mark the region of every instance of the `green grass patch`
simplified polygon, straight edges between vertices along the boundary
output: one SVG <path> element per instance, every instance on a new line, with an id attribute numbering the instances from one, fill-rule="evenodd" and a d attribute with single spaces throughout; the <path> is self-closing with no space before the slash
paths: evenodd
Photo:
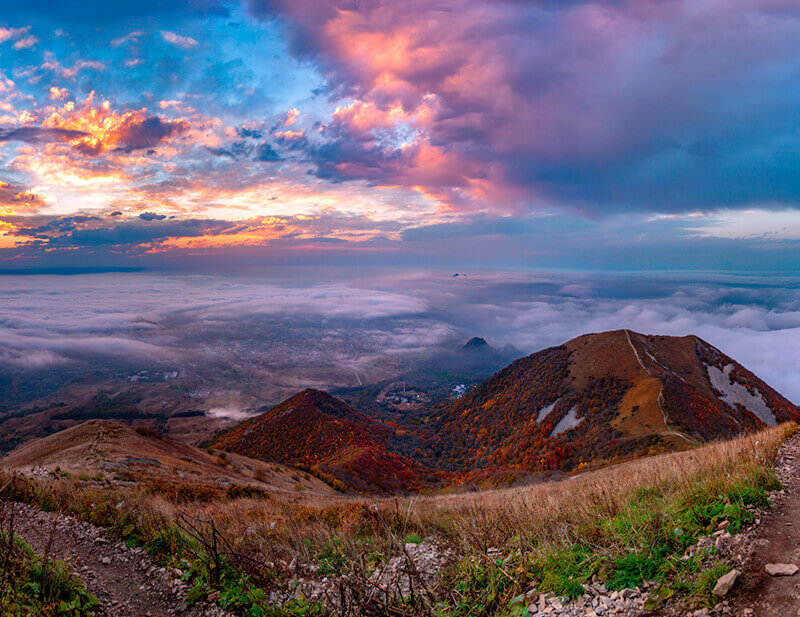
<path id="1" fill-rule="evenodd" d="M 43 616 L 83 617 L 93 615 L 98 607 L 98 600 L 87 591 L 80 580 L 73 575 L 67 565 L 63 562 L 36 556 L 31 548 L 19 536 L 14 536 L 14 541 L 10 544 L 8 534 L 0 531 L 0 612 L 4 617 Z"/>
<path id="2" fill-rule="evenodd" d="M 711 590 L 719 577 L 731 569 L 725 563 L 706 554 L 697 554 L 688 559 L 682 559 L 687 547 L 694 544 L 702 536 L 711 534 L 723 520 L 727 521 L 729 533 L 737 533 L 754 518 L 747 507 L 767 507 L 769 492 L 781 487 L 770 468 L 750 466 L 737 469 L 735 478 L 723 481 L 716 477 L 700 477 L 685 489 L 669 493 L 657 487 L 647 487 L 636 491 L 627 504 L 614 517 L 598 520 L 592 525 L 576 530 L 568 537 L 571 542 L 540 544 L 523 534 L 515 538 L 517 545 L 502 558 L 488 562 L 472 557 L 465 558 L 451 574 L 458 599 L 440 602 L 437 614 L 443 617 L 506 615 L 525 615 L 524 593 L 533 586 L 537 591 L 572 599 L 582 594 L 586 584 L 596 575 L 611 590 L 639 587 L 647 580 L 656 583 L 647 605 L 652 608 L 676 594 L 694 597 L 699 604 L 712 603 Z M 591 546 L 584 542 L 591 538 Z"/>
<path id="3" fill-rule="evenodd" d="M 407 535 L 404 539 L 404 543 L 409 544 L 422 544 L 423 540 L 419 533 L 414 532 Z"/>

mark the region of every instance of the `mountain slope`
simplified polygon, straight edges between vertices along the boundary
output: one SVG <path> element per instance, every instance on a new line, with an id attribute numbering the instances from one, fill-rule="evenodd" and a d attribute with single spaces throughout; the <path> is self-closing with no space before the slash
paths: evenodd
<path id="1" fill-rule="evenodd" d="M 264 412 L 214 436 L 206 442 L 208 446 L 234 452 L 257 459 L 299 466 L 327 479 L 331 476 L 348 487 L 364 491 L 394 491 L 415 488 L 422 471 L 419 465 L 391 450 L 391 442 L 396 438 L 394 429 L 359 412 L 345 402 L 319 390 L 308 389 Z"/>
<path id="2" fill-rule="evenodd" d="M 152 431 L 142 430 L 138 431 L 115 421 L 91 420 L 45 437 L 30 440 L 0 459 L 0 468 L 28 473 L 56 469 L 85 477 L 117 476 L 127 480 L 160 482 L 210 486 L 255 485 L 268 490 L 293 491 L 299 481 L 305 489 L 325 493 L 333 492 L 325 484 L 313 478 L 304 478 L 298 471 L 233 455 L 220 459 L 190 445 L 159 436 Z"/>
<path id="3" fill-rule="evenodd" d="M 687 449 L 704 442 L 728 438 L 789 420 L 800 421 L 800 410 L 759 378 L 714 347 L 695 336 L 677 337 L 644 335 L 625 330 L 586 335 L 515 361 L 457 399 L 450 397 L 419 408 L 399 409 L 389 422 L 366 415 L 345 402 L 317 390 L 304 391 L 281 404 L 210 439 L 209 445 L 255 458 L 301 466 L 330 481 L 331 477 L 359 490 L 412 490 L 426 486 L 472 482 L 502 484 L 545 472 L 575 470 L 659 452 Z M 468 346 L 477 354 L 487 347 L 478 340 Z M 404 388 L 401 395 L 410 397 L 413 390 Z"/>
<path id="4" fill-rule="evenodd" d="M 516 361 L 438 413 L 429 441 L 439 468 L 486 476 L 496 473 L 568 469 L 656 451 L 681 449 L 707 441 L 724 438 L 791 419 L 800 420 L 799 409 L 742 366 L 698 337 L 647 336 L 626 330 L 581 336 L 558 347 L 547 349 Z"/>

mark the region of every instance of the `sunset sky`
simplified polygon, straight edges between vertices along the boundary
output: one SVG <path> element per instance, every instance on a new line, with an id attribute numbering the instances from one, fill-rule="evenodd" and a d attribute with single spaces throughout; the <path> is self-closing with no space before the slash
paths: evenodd
<path id="1" fill-rule="evenodd" d="M 625 269 L 796 270 L 800 259 L 800 4 L 795 0 L 456 0 L 246 0 L 242 2 L 138 0 L 68 2 L 0 0 L 0 270 L 121 267 L 202 269 L 257 264 L 411 265 Z"/>

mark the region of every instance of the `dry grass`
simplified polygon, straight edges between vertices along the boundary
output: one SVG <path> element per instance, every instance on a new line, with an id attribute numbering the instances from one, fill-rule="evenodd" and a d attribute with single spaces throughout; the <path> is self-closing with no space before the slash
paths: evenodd
<path id="1" fill-rule="evenodd" d="M 757 434 L 680 453 L 650 457 L 560 481 L 521 488 L 449 495 L 368 499 L 300 494 L 292 498 L 241 498 L 223 501 L 179 503 L 138 489 L 98 488 L 68 479 L 54 479 L 30 489 L 16 488 L 7 497 L 37 501 L 46 507 L 62 509 L 148 542 L 180 526 L 185 517 L 212 522 L 229 550 L 229 557 L 259 585 L 273 590 L 286 589 L 286 582 L 301 575 L 311 579 L 310 567 L 319 568 L 318 577 L 346 575 L 366 582 L 373 565 L 404 554 L 404 538 L 411 532 L 444 548 L 462 565 L 459 571 L 452 569 L 422 603 L 412 609 L 423 615 L 436 601 L 453 609 L 441 615 L 472 614 L 458 610 L 475 610 L 464 596 L 454 591 L 454 576 L 466 576 L 473 585 L 500 585 L 499 597 L 474 614 L 497 615 L 506 596 L 546 582 L 543 562 L 579 544 L 589 557 L 576 563 L 575 569 L 605 561 L 611 564 L 625 555 L 647 555 L 654 545 L 665 542 L 676 552 L 683 548 L 669 535 L 690 505 L 712 504 L 719 496 L 749 488 L 764 492 L 771 462 L 780 445 L 799 428 L 791 423 Z M 487 575 L 485 570 L 464 574 L 464 564 L 481 564 L 482 569 L 495 567 L 487 557 L 491 548 L 511 557 L 518 573 L 512 585 Z M 580 588 L 578 577 L 564 589 Z M 729 507 L 739 507 L 730 497 L 724 498 Z"/>
<path id="2" fill-rule="evenodd" d="M 383 514 L 401 518 L 410 528 L 435 533 L 445 529 L 455 535 L 476 525 L 490 533 L 494 527 L 500 536 L 509 525 L 528 529 L 543 540 L 555 540 L 563 536 L 563 530 L 614 516 L 620 512 L 637 492 L 657 489 L 662 494 L 682 493 L 709 479 L 723 482 L 748 466 L 768 465 L 781 444 L 799 429 L 790 423 L 752 435 L 683 452 L 660 455 L 633 461 L 556 482 L 543 483 L 526 487 L 444 495 L 391 498 L 365 498 L 310 495 L 288 508 L 278 500 L 267 504 L 257 499 L 244 499 L 196 507 L 207 514 L 220 515 L 232 524 L 248 525 L 251 518 L 280 518 L 305 513 L 312 523 L 327 523 L 338 518 L 332 512 L 344 513 L 377 508 Z"/>
<path id="3" fill-rule="evenodd" d="M 451 521 L 454 529 L 478 520 L 482 526 L 491 527 L 510 520 L 513 527 L 533 529 L 532 534 L 546 540 L 556 540 L 562 536 L 564 528 L 578 528 L 590 522 L 615 516 L 625 507 L 635 493 L 656 489 L 663 494 L 674 494 L 690 491 L 700 483 L 710 479 L 723 482 L 749 466 L 769 465 L 781 444 L 798 430 L 796 425 L 790 423 L 756 434 L 729 441 L 712 444 L 693 450 L 655 456 L 629 462 L 564 480 L 515 489 L 507 489 L 446 496 L 424 497 L 400 501 L 399 507 L 412 510 L 410 520 L 421 526 L 428 526 L 444 519 Z"/>

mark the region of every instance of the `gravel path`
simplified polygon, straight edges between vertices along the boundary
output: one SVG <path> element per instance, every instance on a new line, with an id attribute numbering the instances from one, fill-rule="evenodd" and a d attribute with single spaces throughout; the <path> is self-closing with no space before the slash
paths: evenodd
<path id="1" fill-rule="evenodd" d="M 129 549 L 123 544 L 108 537 L 102 529 L 59 513 L 45 512 L 27 504 L 8 504 L 6 508 L 6 516 L 13 510 L 15 532 L 31 545 L 38 555 L 48 554 L 52 558 L 65 561 L 86 586 L 100 601 L 100 615 L 111 617 L 156 617 L 178 615 L 189 617 L 227 617 L 227 613 L 218 606 L 200 603 L 188 608 L 185 601 L 187 586 L 175 576 L 178 572 L 156 567 L 142 549 Z"/>
<path id="2" fill-rule="evenodd" d="M 785 493 L 777 495 L 772 508 L 762 523 L 754 540 L 754 551 L 744 570 L 747 589 L 738 603 L 741 608 L 741 614 L 756 617 L 784 617 L 800 615 L 800 575 L 773 577 L 766 573 L 765 566 L 769 563 L 787 563 L 800 565 L 800 436 L 792 438 L 780 452 L 777 466 L 777 473 L 785 488 Z"/>

